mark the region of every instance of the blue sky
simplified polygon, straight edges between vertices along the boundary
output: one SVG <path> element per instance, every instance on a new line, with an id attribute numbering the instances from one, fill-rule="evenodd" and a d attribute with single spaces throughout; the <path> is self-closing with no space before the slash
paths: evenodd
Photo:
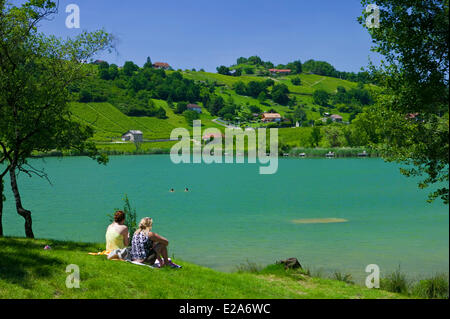
<path id="1" fill-rule="evenodd" d="M 82 30 L 92 31 L 103 27 L 117 37 L 117 52 L 98 57 L 122 66 L 125 61 L 131 60 L 141 66 L 149 55 L 153 62 L 167 62 L 176 69 L 203 68 L 214 73 L 217 66 L 234 64 L 238 57 L 256 55 L 275 64 L 288 62 L 299 59 L 303 62 L 310 58 L 327 61 L 342 71 L 359 71 L 361 67 L 368 65 L 369 55 L 376 64 L 381 58 L 370 51 L 371 39 L 368 33 L 356 20 L 363 10 L 359 0 L 269 0 L 229 0 L 225 1 L 207 0 L 193 0 L 189 1 L 173 0 L 134 0 L 130 1 L 108 0 L 60 0 L 59 14 L 51 21 L 41 23 L 41 31 L 63 37 L 76 35 Z M 65 12 L 66 5 L 75 3 L 80 7 L 81 29 L 67 29 L 64 24 L 67 16 Z"/>

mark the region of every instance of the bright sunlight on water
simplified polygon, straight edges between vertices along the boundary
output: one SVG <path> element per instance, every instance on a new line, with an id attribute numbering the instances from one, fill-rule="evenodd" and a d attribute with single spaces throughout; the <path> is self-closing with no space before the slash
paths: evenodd
<path id="1" fill-rule="evenodd" d="M 393 271 L 400 265 L 403 272 L 418 277 L 439 272 L 449 272 L 449 209 L 439 201 L 427 204 L 427 191 L 417 189 L 417 180 L 406 178 L 399 173 L 398 165 L 387 163 L 380 159 L 280 159 L 278 172 L 273 175 L 259 175 L 256 164 L 184 164 L 174 165 L 166 155 L 150 156 L 112 156 L 107 166 L 101 166 L 89 159 L 80 157 L 35 159 L 30 162 L 35 168 L 45 168 L 53 185 L 42 179 L 20 175 L 20 182 L 24 206 L 33 212 L 35 236 L 42 238 L 103 242 L 108 219 L 106 215 L 123 206 L 122 197 L 127 193 L 140 218 L 148 215 L 154 219 L 154 230 L 170 239 L 170 253 L 181 259 L 225 271 L 235 270 L 236 266 L 247 261 L 263 265 L 288 257 L 297 257 L 302 264 L 317 270 L 351 272 L 355 278 L 362 278 L 367 264 L 379 264 L 382 273 Z M 15 211 L 11 193 L 7 186 L 4 228 L 6 235 L 23 236 L 23 220 Z M 186 186 L 190 192 L 183 192 Z M 174 194 L 168 191 L 174 187 Z"/>

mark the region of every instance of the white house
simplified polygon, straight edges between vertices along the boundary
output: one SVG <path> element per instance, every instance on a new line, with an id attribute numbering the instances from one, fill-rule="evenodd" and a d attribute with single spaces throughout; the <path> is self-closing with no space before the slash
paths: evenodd
<path id="1" fill-rule="evenodd" d="M 143 140 L 143 134 L 141 131 L 137 130 L 130 130 L 128 131 L 122 135 L 122 140 L 125 141 L 138 142 L 142 142 Z"/>

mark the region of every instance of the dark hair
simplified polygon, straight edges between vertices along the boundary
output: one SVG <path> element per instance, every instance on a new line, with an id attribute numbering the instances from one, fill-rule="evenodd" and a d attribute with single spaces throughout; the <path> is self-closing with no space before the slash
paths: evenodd
<path id="1" fill-rule="evenodd" d="M 114 221 L 118 223 L 124 220 L 125 220 L 125 213 L 123 211 L 119 210 L 120 211 L 116 211 L 114 215 Z"/>

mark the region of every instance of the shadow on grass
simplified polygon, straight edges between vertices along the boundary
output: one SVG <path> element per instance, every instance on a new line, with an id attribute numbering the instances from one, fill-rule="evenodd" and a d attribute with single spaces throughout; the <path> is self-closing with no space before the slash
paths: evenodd
<path id="1" fill-rule="evenodd" d="M 43 249 L 46 244 L 50 245 L 53 250 L 71 250 L 96 251 L 99 245 L 84 243 L 78 243 L 50 240 L 39 240 L 12 238 L 0 238 L 0 280 L 8 283 L 17 285 L 28 290 L 32 288 L 32 282 L 38 279 L 52 276 L 55 269 L 68 263 L 59 258 L 48 255 L 46 250 Z"/>

